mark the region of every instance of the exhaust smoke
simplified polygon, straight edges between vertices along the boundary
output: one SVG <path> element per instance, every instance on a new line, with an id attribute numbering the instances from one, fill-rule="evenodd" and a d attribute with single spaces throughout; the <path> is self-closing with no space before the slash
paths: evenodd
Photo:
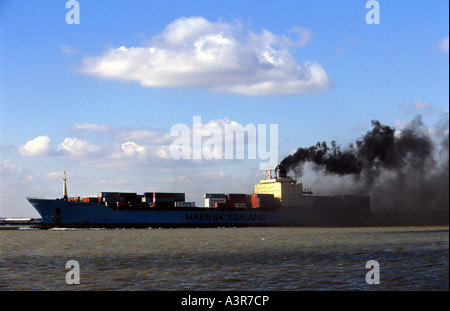
<path id="1" fill-rule="evenodd" d="M 284 158 L 280 163 L 280 167 L 293 174 L 298 178 L 304 176 L 308 169 L 312 169 L 316 180 L 331 182 L 343 194 L 370 195 L 372 203 L 372 210 L 411 211 L 440 211 L 449 209 L 449 169 L 448 116 L 443 120 L 435 131 L 435 136 L 441 140 L 438 144 L 434 142 L 419 115 L 415 117 L 405 129 L 397 131 L 392 127 L 384 125 L 376 120 L 372 121 L 372 129 L 366 133 L 363 137 L 344 149 L 334 141 L 328 146 L 326 142 L 319 142 L 315 145 L 307 148 L 299 148 L 292 154 Z"/>

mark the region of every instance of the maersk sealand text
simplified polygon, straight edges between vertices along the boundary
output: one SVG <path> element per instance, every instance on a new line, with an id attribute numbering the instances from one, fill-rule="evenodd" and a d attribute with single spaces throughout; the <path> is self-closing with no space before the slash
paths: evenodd
<path id="1" fill-rule="evenodd" d="M 252 214 L 240 213 L 218 214 L 213 214 L 207 213 L 209 214 L 197 213 L 190 213 L 186 215 L 185 219 L 189 221 L 199 220 L 202 221 L 225 221 L 225 215 L 228 221 L 263 221 L 267 218 L 265 214 Z"/>

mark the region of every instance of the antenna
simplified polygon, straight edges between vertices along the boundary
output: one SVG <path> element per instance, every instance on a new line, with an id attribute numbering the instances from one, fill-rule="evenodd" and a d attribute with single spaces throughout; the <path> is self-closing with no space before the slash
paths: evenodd
<path id="1" fill-rule="evenodd" d="M 67 181 L 66 175 L 66 171 L 64 169 L 64 178 L 62 179 L 63 181 L 63 198 L 64 200 L 68 200 L 67 189 L 67 185 L 66 181 Z"/>

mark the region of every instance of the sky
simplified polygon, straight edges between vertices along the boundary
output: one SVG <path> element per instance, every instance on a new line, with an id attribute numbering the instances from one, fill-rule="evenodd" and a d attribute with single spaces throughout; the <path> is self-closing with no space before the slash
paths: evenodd
<path id="1" fill-rule="evenodd" d="M 62 196 L 62 176 L 66 169 L 69 196 L 96 196 L 100 191 L 143 192 L 153 191 L 186 192 L 186 200 L 202 205 L 203 193 L 253 193 L 254 185 L 266 177 L 265 168 L 272 167 L 299 147 L 306 147 L 321 141 L 334 141 L 343 146 L 355 141 L 371 129 L 371 121 L 376 120 L 400 130 L 420 114 L 432 137 L 436 136 L 436 126 L 448 117 L 449 89 L 449 2 L 445 0 L 427 1 L 378 1 L 378 10 L 366 1 L 301 1 L 297 0 L 231 1 L 176 0 L 160 1 L 128 1 L 2 0 L 0 6 L 0 217 L 34 217 L 39 216 L 26 200 L 27 196 L 56 198 Z M 244 128 L 249 130 L 243 145 L 227 133 Z M 233 153 L 225 156 L 225 148 L 218 149 L 220 141 L 243 151 L 243 157 Z M 192 147 L 180 160 L 179 151 L 191 143 Z M 196 141 L 201 149 L 200 158 L 195 158 Z M 378 23 L 367 23 L 376 16 L 380 17 Z"/>

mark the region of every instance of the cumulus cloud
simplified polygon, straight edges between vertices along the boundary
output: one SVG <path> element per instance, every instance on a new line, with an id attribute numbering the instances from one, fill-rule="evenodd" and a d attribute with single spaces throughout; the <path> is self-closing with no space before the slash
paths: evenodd
<path id="1" fill-rule="evenodd" d="M 26 156 L 40 156 L 52 154 L 53 150 L 50 145 L 50 138 L 47 136 L 39 136 L 29 141 L 28 142 L 18 148 L 19 153 Z"/>
<path id="2" fill-rule="evenodd" d="M 85 166 L 109 169 L 137 169 L 149 165 L 155 165 L 163 167 L 171 167 L 175 165 L 191 165 L 195 167 L 199 165 L 206 165 L 215 166 L 223 163 L 227 160 L 257 160 L 272 160 L 272 152 L 277 154 L 278 149 L 272 146 L 272 136 L 270 136 L 270 146 L 257 141 L 261 138 L 266 143 L 266 133 L 273 135 L 273 129 L 268 127 L 250 124 L 243 125 L 226 117 L 202 122 L 201 118 L 194 116 L 192 124 L 183 125 L 186 130 L 186 135 L 162 129 L 141 129 L 133 127 L 111 127 L 106 125 L 90 123 L 75 123 L 69 130 L 74 136 L 64 138 L 54 149 L 50 145 L 50 138 L 46 136 L 39 136 L 18 147 L 19 154 L 26 156 L 43 156 L 60 157 Z M 176 163 L 180 159 L 174 156 L 173 148 L 186 149 L 188 155 Z M 180 147 L 176 142 L 183 139 L 183 143 Z M 194 157 L 194 152 L 199 152 L 200 157 Z M 94 132 L 95 136 L 90 136 L 88 132 Z M 83 139 L 78 136 L 77 134 L 83 135 Z"/>
<path id="3" fill-rule="evenodd" d="M 58 147 L 58 151 L 64 154 L 68 155 L 83 156 L 87 156 L 96 154 L 101 151 L 102 148 L 100 146 L 93 144 L 81 139 L 67 137 Z"/>
<path id="4" fill-rule="evenodd" d="M 139 159 L 143 159 L 145 156 L 147 152 L 146 148 L 133 142 L 127 142 L 123 144 L 122 143 L 121 148 L 124 154 L 128 157 L 136 157 Z"/>
<path id="5" fill-rule="evenodd" d="M 110 48 L 100 56 L 84 58 L 82 69 L 84 73 L 106 79 L 115 79 L 127 81 L 135 81 L 146 87 L 202 88 L 212 91 L 237 93 L 252 96 L 273 95 L 322 92 L 334 86 L 332 80 L 319 63 L 310 60 L 300 65 L 290 53 L 289 48 L 303 46 L 311 41 L 312 31 L 297 27 L 290 30 L 294 38 L 284 35 L 276 35 L 267 30 L 257 33 L 244 29 L 240 23 L 211 22 L 202 17 L 179 18 L 166 27 L 161 34 L 157 35 L 150 40 L 148 46 Z"/>

